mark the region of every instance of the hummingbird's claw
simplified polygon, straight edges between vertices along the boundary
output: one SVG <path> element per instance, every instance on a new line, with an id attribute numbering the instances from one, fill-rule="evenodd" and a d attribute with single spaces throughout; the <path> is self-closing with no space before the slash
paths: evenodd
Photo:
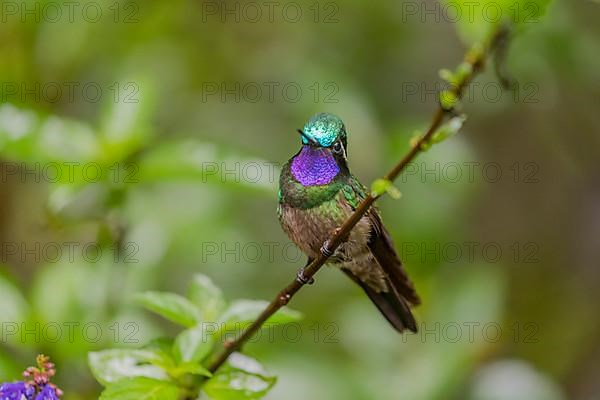
<path id="1" fill-rule="evenodd" d="M 330 257 L 334 254 L 333 253 L 329 248 L 329 240 L 326 240 L 320 250 L 322 254 L 326 257 Z"/>
<path id="2" fill-rule="evenodd" d="M 307 278 L 304 274 L 305 268 L 303 267 L 304 268 L 300 268 L 297 274 L 297 279 L 300 283 L 312 285 L 314 282 L 315 281 L 313 277 Z"/>

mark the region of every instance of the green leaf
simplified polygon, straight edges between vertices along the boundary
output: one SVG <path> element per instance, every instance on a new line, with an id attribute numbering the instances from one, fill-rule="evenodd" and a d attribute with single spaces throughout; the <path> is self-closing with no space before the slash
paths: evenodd
<path id="1" fill-rule="evenodd" d="M 457 80 L 456 87 L 460 84 L 468 77 L 473 73 L 473 66 L 471 63 L 467 62 L 462 62 L 456 69 L 455 76 Z"/>
<path id="2" fill-rule="evenodd" d="M 456 88 L 463 84 L 466 79 L 472 74 L 473 70 L 472 64 L 468 62 L 461 62 L 454 72 L 447 69 L 441 69 L 439 72 L 439 76 L 449 84 L 452 88 Z"/>
<path id="3" fill-rule="evenodd" d="M 189 292 L 188 297 L 202 312 L 205 322 L 211 322 L 216 320 L 226 307 L 226 303 L 222 292 L 220 288 L 216 286 L 210 278 L 201 274 L 196 274 L 193 279 Z"/>
<path id="4" fill-rule="evenodd" d="M 150 139 L 151 124 L 149 122 L 154 111 L 155 97 L 152 83 L 143 77 L 137 77 L 133 79 L 126 79 L 112 87 L 113 93 L 111 100 L 115 99 L 119 101 L 105 102 L 99 129 L 102 141 L 104 158 L 111 162 L 121 160 L 144 146 Z"/>
<path id="5" fill-rule="evenodd" d="M 177 377 L 186 374 L 198 375 L 200 376 L 209 377 L 209 378 L 213 376 L 211 372 L 207 369 L 201 365 L 196 363 L 183 363 L 179 365 L 174 369 L 173 368 L 172 374 Z"/>
<path id="6" fill-rule="evenodd" d="M 160 380 L 168 380 L 168 375 L 164 369 L 151 364 L 161 359 L 161 355 L 150 350 L 118 349 L 112 349 L 88 353 L 88 363 L 93 374 L 96 379 L 105 386 L 109 384 L 125 378 L 140 377 L 154 378 Z"/>
<path id="7" fill-rule="evenodd" d="M 454 117 L 447 122 L 437 131 L 433 135 L 431 139 L 431 143 L 439 143 L 454 135 L 461 129 L 463 124 L 466 119 L 466 115 L 463 115 L 458 116 Z"/>
<path id="8" fill-rule="evenodd" d="M 185 330 L 178 335 L 175 340 L 173 346 L 173 354 L 177 362 L 180 363 L 188 362 L 195 363 L 201 361 L 209 354 L 213 347 L 214 341 L 213 335 L 204 329 L 202 324 L 195 327 Z"/>
<path id="9" fill-rule="evenodd" d="M 371 193 L 373 197 L 378 197 L 387 192 L 392 198 L 397 199 L 401 198 L 401 192 L 393 185 L 391 181 L 386 179 L 381 178 L 374 181 L 371 186 Z"/>
<path id="10" fill-rule="evenodd" d="M 195 305 L 185 298 L 174 293 L 160 292 L 145 292 L 135 295 L 135 300 L 149 310 L 171 321 L 186 327 L 191 327 L 201 322 L 201 315 L 200 311 Z"/>
<path id="11" fill-rule="evenodd" d="M 221 316 L 219 321 L 221 330 L 236 329 L 247 325 L 253 322 L 268 305 L 268 302 L 259 300 L 237 300 L 233 302 Z M 283 307 L 266 321 L 265 325 L 284 324 L 299 321 L 302 317 L 301 313 L 287 307 Z"/>
<path id="12" fill-rule="evenodd" d="M 458 82 L 458 77 L 451 71 L 447 69 L 441 69 L 439 72 L 439 77 L 448 83 L 453 86 L 456 86 Z"/>
<path id="13" fill-rule="evenodd" d="M 242 371 L 250 374 L 257 375 L 267 378 L 272 378 L 273 376 L 255 359 L 239 352 L 234 352 L 229 357 L 225 366 L 225 369 L 231 368 L 232 369 Z"/>
<path id="14" fill-rule="evenodd" d="M 455 92 L 451 90 L 443 90 L 442 92 L 441 90 L 439 97 L 441 106 L 446 110 L 450 110 L 454 108 L 458 102 L 458 98 Z"/>
<path id="15" fill-rule="evenodd" d="M 266 379 L 262 377 L 237 371 L 228 371 L 219 373 L 212 378 L 204 385 L 203 390 L 210 399 L 217 400 L 251 400 L 263 398 L 274 385 L 276 378 Z"/>
<path id="16" fill-rule="evenodd" d="M 400 199 L 402 194 L 401 193 L 395 186 L 391 185 L 387 188 L 387 193 L 394 199 Z"/>
<path id="17" fill-rule="evenodd" d="M 381 178 L 380 178 L 374 181 L 371 185 L 371 192 L 373 197 L 375 197 L 383 195 L 393 183 L 389 180 Z"/>
<path id="18" fill-rule="evenodd" d="M 169 372 L 175 367 L 176 362 L 173 356 L 172 351 L 174 340 L 170 338 L 156 338 L 143 347 L 142 350 L 146 350 L 153 354 L 153 358 L 147 360 L 152 364 L 158 366 L 165 369 Z"/>
<path id="19" fill-rule="evenodd" d="M 172 383 L 148 378 L 133 378 L 131 379 L 124 379 L 109 385 L 102 393 L 99 400 L 178 400 L 180 395 L 180 391 L 178 387 Z"/>
<path id="20" fill-rule="evenodd" d="M 226 365 L 212 378 L 204 385 L 203 390 L 212 400 L 253 400 L 263 398 L 276 382 L 276 378 L 268 373 L 259 362 L 254 359 L 239 353 L 233 353 L 230 357 Z"/>

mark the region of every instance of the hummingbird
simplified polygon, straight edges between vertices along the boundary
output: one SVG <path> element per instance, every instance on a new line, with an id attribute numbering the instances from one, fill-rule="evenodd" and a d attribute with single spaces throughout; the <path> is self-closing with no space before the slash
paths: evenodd
<path id="1" fill-rule="evenodd" d="M 321 113 L 312 117 L 299 132 L 301 139 L 301 148 L 283 167 L 280 175 L 277 213 L 281 226 L 288 236 L 308 258 L 307 267 L 321 252 L 330 257 L 327 263 L 338 268 L 363 289 L 366 294 L 392 326 L 399 332 L 407 330 L 417 333 L 417 325 L 410 308 L 419 304 L 420 300 L 396 252 L 390 235 L 383 224 L 378 209 L 372 206 L 333 253 L 328 250 L 328 239 L 351 215 L 368 193 L 366 189 L 349 170 L 347 159 L 347 131 L 340 117 L 327 113 Z M 297 279 L 303 283 L 310 283 L 304 275 L 304 267 L 298 271 Z"/>

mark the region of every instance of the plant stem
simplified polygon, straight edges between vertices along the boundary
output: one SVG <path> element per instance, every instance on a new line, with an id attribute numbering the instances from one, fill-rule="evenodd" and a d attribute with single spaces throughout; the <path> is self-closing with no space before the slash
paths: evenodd
<path id="1" fill-rule="evenodd" d="M 268 319 L 291 300 L 291 299 L 305 284 L 296 279 L 287 286 L 281 290 L 252 324 L 246 328 L 238 338 L 224 343 L 224 349 L 212 361 L 207 369 L 213 373 L 221 367 L 232 353 L 241 349 L 244 344 L 255 334 Z M 469 52 L 465 57 L 464 62 L 470 65 L 470 71 L 465 78 L 461 80 L 459 84 L 449 89 L 458 99 L 462 98 L 465 88 L 482 69 L 488 56 L 493 53 L 498 43 L 507 37 L 508 31 L 507 27 L 500 27 L 492 35 L 485 47 L 481 51 Z M 433 116 L 428 129 L 424 135 L 416 142 L 405 156 L 383 177 L 387 180 L 394 181 L 410 162 L 429 145 L 433 135 L 440 127 L 452 110 L 444 109 L 440 103 Z M 349 219 L 332 235 L 328 242 L 328 250 L 332 254 L 349 234 L 352 229 L 366 213 L 373 204 L 381 195 L 374 195 L 369 193 L 361 202 Z M 329 256 L 321 253 L 304 270 L 305 281 L 308 282 L 328 260 Z"/>

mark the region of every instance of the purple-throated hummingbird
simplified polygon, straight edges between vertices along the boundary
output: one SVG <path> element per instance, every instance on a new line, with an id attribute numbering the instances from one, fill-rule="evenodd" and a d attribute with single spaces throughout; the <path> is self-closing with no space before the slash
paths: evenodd
<path id="1" fill-rule="evenodd" d="M 347 162 L 347 132 L 341 119 L 331 114 L 322 113 L 313 116 L 300 132 L 302 144 L 301 149 L 283 166 L 280 178 L 278 216 L 283 229 L 290 238 L 308 257 L 307 265 L 323 251 L 327 251 L 325 244 L 329 238 L 352 214 L 367 192 L 364 186 L 350 173 Z M 329 258 L 328 263 L 338 267 L 364 290 L 368 296 L 395 329 L 400 332 L 407 329 L 416 333 L 417 325 L 409 307 L 420 304 L 419 298 L 394 248 L 391 237 L 383 225 L 378 210 L 372 206 L 351 231 L 344 241 Z M 302 268 L 298 274 L 298 280 L 307 284 Z"/>

